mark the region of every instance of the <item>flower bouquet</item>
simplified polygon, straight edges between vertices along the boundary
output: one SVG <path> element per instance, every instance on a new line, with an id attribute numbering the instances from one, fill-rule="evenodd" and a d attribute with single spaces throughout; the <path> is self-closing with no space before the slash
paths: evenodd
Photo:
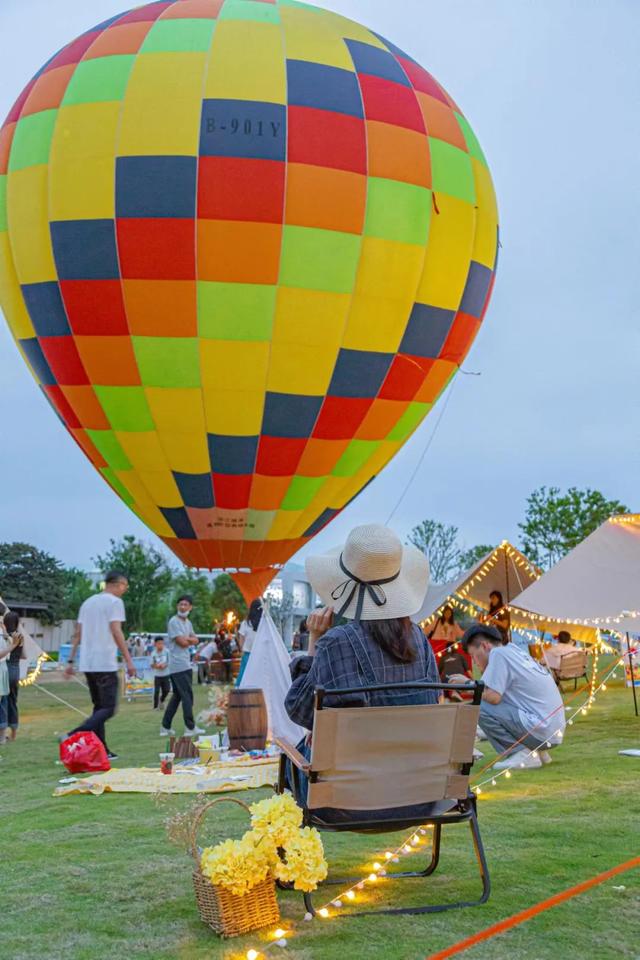
<path id="1" fill-rule="evenodd" d="M 214 725 L 218 727 L 226 727 L 229 702 L 229 689 L 209 691 L 209 703 L 208 707 L 201 711 L 197 718 L 198 723 L 208 726 Z"/>
<path id="2" fill-rule="evenodd" d="M 192 851 L 197 867 L 194 873 L 194 883 L 201 919 L 223 936 L 234 936 L 270 925 L 279 919 L 274 883 L 276 879 L 289 883 L 296 889 L 310 892 L 327 876 L 327 868 L 321 838 L 314 828 L 302 828 L 302 812 L 291 795 L 285 794 L 261 801 L 249 807 L 234 798 L 222 798 L 204 806 L 197 815 L 192 828 Z M 207 808 L 225 800 L 237 803 L 251 814 L 251 827 L 240 840 L 227 840 L 199 851 L 194 840 L 197 826 Z"/>

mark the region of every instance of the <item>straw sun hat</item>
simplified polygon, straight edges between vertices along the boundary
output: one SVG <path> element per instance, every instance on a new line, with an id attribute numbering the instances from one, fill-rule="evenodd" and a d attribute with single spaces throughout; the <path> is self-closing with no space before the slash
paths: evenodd
<path id="1" fill-rule="evenodd" d="M 419 610 L 424 600 L 429 582 L 429 567 L 427 558 L 413 545 L 403 545 L 393 530 L 378 524 L 368 524 L 352 529 L 343 547 L 338 547 L 321 556 L 306 558 L 306 569 L 309 581 L 325 605 L 334 607 L 336 614 L 352 620 L 381 620 L 410 616 Z"/>

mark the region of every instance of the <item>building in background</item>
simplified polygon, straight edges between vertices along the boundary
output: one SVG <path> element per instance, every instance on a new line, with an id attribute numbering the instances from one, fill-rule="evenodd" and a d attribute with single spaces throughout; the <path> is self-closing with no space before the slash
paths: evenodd
<path id="1" fill-rule="evenodd" d="M 55 624 L 43 623 L 41 617 L 48 610 L 47 605 L 41 602 L 29 602 L 12 600 L 9 596 L 2 599 L 11 610 L 19 615 L 24 629 L 44 652 L 50 653 L 59 650 L 61 645 L 70 643 L 75 627 L 75 622 L 69 619 L 63 620 Z"/>
<path id="2" fill-rule="evenodd" d="M 269 601 L 273 618 L 281 632 L 286 645 L 291 646 L 293 635 L 300 623 L 320 602 L 307 578 L 305 570 L 302 565 L 290 562 L 285 565 L 271 582 L 265 593 L 265 599 Z"/>

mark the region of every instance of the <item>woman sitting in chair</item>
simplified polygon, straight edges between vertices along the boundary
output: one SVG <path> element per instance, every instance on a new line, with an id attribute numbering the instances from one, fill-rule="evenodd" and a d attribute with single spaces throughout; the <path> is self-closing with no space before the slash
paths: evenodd
<path id="1" fill-rule="evenodd" d="M 290 666 L 293 681 L 284 702 L 290 719 L 308 730 L 312 730 L 316 687 L 328 691 L 322 703 L 328 707 L 363 707 L 438 703 L 438 691 L 426 689 L 399 689 L 356 692 L 332 697 L 329 691 L 387 683 L 440 682 L 434 652 L 422 631 L 409 617 L 421 607 L 428 586 L 429 570 L 427 558 L 412 545 L 403 545 L 394 532 L 384 526 L 373 524 L 352 529 L 344 546 L 323 556 L 307 558 L 306 569 L 310 582 L 326 606 L 308 616 L 309 654 L 292 659 Z M 310 734 L 297 747 L 305 757 L 310 758 Z M 306 783 L 302 783 L 299 798 L 303 803 L 306 798 Z M 334 616 L 351 622 L 333 627 Z"/>

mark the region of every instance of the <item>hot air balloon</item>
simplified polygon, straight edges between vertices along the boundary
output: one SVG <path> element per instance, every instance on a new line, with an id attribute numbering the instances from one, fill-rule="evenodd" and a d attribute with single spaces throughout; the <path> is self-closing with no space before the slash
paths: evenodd
<path id="1" fill-rule="evenodd" d="M 0 132 L 0 302 L 20 350 L 51 406 L 97 470 L 140 519 L 188 566 L 244 570 L 254 589 L 332 519 L 374 478 L 417 428 L 461 364 L 482 322 L 494 280 L 498 242 L 497 209 L 488 165 L 471 127 L 450 96 L 412 57 L 373 31 L 332 12 L 292 0 L 177 0 L 150 3 L 98 24 L 53 56 L 25 87 Z"/>

